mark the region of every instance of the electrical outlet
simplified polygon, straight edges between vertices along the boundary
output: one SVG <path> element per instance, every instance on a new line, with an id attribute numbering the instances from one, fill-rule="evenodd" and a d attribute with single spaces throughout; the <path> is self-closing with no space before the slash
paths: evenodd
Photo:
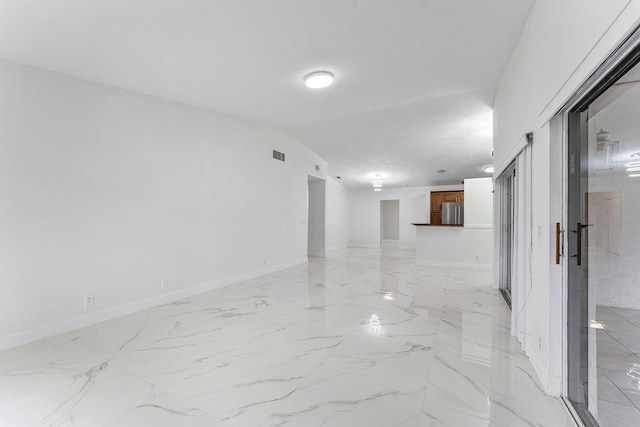
<path id="1" fill-rule="evenodd" d="M 84 307 L 86 308 L 91 307 L 95 305 L 95 294 L 90 294 L 92 295 L 88 295 L 84 296 Z"/>
<path id="2" fill-rule="evenodd" d="M 169 283 L 168 279 L 163 279 L 161 282 L 161 289 L 165 289 L 169 287 Z"/>

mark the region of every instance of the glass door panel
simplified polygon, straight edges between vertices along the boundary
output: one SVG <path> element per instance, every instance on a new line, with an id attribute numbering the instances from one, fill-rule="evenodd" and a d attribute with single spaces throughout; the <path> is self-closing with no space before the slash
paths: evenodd
<path id="1" fill-rule="evenodd" d="M 568 300 L 567 304 L 568 334 L 568 397 L 586 424 L 608 427 L 640 426 L 640 66 L 626 66 L 626 72 L 607 87 L 598 89 L 598 96 L 571 112 L 568 117 L 569 146 L 568 159 Z"/>
<path id="2" fill-rule="evenodd" d="M 508 305 L 511 307 L 511 293 L 513 277 L 513 267 L 515 234 L 514 230 L 515 224 L 515 162 L 508 166 L 505 170 L 496 180 L 496 185 L 498 193 L 498 204 L 500 223 L 500 238 L 498 251 L 500 256 L 499 265 L 499 288 Z"/>

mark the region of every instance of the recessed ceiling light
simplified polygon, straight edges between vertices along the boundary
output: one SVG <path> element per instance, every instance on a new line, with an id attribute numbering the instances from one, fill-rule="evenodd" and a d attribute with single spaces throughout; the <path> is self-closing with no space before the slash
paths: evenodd
<path id="1" fill-rule="evenodd" d="M 325 71 L 317 71 L 319 72 L 314 72 L 310 74 L 305 77 L 305 83 L 307 87 L 315 89 L 318 88 L 323 88 L 328 86 L 333 83 L 334 77 L 332 73 Z"/>
<path id="2" fill-rule="evenodd" d="M 634 178 L 640 177 L 640 174 L 630 174 L 627 176 Z"/>
<path id="3" fill-rule="evenodd" d="M 377 191 L 381 191 L 381 188 L 374 188 L 374 191 L 379 192 Z"/>
<path id="4" fill-rule="evenodd" d="M 484 167 L 484 172 L 488 173 L 492 173 L 494 172 L 494 168 L 493 166 L 489 166 L 485 168 Z"/>

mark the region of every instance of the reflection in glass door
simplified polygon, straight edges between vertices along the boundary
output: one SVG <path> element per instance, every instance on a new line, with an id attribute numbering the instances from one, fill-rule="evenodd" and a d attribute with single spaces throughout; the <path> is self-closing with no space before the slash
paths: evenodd
<path id="1" fill-rule="evenodd" d="M 616 70 L 603 86 L 598 87 L 568 114 L 569 145 L 567 170 L 568 174 L 568 288 L 567 317 L 568 397 L 586 425 L 610 427 L 640 426 L 640 66 L 630 61 Z"/>

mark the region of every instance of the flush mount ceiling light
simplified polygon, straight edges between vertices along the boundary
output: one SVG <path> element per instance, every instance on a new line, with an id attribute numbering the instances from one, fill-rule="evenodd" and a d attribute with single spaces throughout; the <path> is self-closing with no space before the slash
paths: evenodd
<path id="1" fill-rule="evenodd" d="M 492 173 L 494 172 L 494 168 L 493 166 L 489 166 L 485 168 L 484 167 L 484 172 L 488 173 Z"/>
<path id="2" fill-rule="evenodd" d="M 333 83 L 334 77 L 332 73 L 325 71 L 318 71 L 307 75 L 304 79 L 307 87 L 314 89 L 327 87 Z"/>
<path id="3" fill-rule="evenodd" d="M 381 189 L 383 186 L 383 182 L 380 174 L 375 174 L 375 178 L 372 182 L 372 185 L 374 189 L 374 191 L 381 191 Z"/>

